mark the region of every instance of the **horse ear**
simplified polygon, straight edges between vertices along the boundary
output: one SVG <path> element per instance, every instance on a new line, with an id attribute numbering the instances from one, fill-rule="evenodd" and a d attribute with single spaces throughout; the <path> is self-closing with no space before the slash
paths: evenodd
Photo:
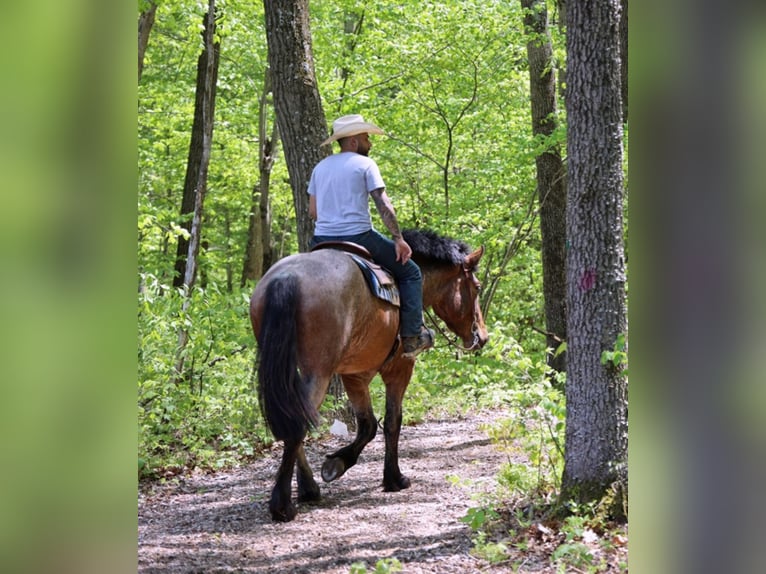
<path id="1" fill-rule="evenodd" d="M 477 266 L 480 260 L 484 253 L 484 246 L 482 246 L 476 250 L 465 258 L 464 265 L 468 268 L 472 268 Z"/>

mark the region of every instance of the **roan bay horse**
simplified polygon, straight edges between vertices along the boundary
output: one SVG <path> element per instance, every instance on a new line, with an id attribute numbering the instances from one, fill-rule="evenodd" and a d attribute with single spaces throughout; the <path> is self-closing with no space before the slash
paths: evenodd
<path id="1" fill-rule="evenodd" d="M 398 336 L 399 308 L 372 295 L 359 268 L 347 254 L 330 248 L 291 256 L 278 261 L 260 280 L 251 298 L 250 315 L 259 350 L 258 391 L 262 412 L 275 438 L 284 441 L 284 451 L 269 504 L 272 520 L 289 521 L 295 517 L 296 509 L 291 499 L 293 468 L 297 470 L 298 502 L 319 500 L 320 491 L 306 459 L 303 442 L 309 426 L 319 423 L 318 409 L 325 397 L 333 373 L 340 375 L 357 420 L 357 435 L 350 444 L 327 456 L 321 470 L 322 478 L 327 482 L 337 479 L 356 463 L 361 451 L 376 436 L 377 422 L 372 409 L 368 385 L 378 372 L 386 387 L 386 408 L 384 424 L 385 454 L 383 485 L 385 491 L 397 491 L 410 487 L 410 480 L 401 473 L 398 460 L 398 444 L 402 419 L 402 400 L 412 374 L 415 359 L 402 357 L 401 345 L 392 353 Z M 403 233 L 423 274 L 423 307 L 430 307 L 461 340 L 468 351 L 478 349 L 486 343 L 488 336 L 478 301 L 480 285 L 474 271 L 485 249 L 472 250 L 464 243 L 424 231 L 408 230 Z"/>

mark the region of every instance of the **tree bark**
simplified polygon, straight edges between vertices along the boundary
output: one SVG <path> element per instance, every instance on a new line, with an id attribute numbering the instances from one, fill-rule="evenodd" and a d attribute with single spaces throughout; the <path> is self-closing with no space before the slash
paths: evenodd
<path id="1" fill-rule="evenodd" d="M 622 124 L 619 33 L 619 0 L 567 0 L 567 98 L 568 124 L 567 270 L 568 344 L 566 395 L 567 413 L 565 456 L 561 500 L 585 503 L 602 499 L 613 485 L 624 487 L 627 483 L 627 381 L 621 366 L 601 362 L 602 354 L 614 349 L 618 336 L 627 332 L 622 211 L 623 180 L 622 163 Z M 626 507 L 621 495 L 611 509 L 618 514 Z M 618 495 L 627 493 L 624 489 L 618 489 Z"/>
<path id="2" fill-rule="evenodd" d="M 151 30 L 154 24 L 157 6 L 155 2 L 151 0 L 147 9 L 140 14 L 138 24 L 138 80 L 140 83 L 144 64 L 144 58 Z"/>
<path id="3" fill-rule="evenodd" d="M 620 34 L 621 87 L 622 107 L 622 121 L 625 125 L 628 121 L 628 29 L 628 0 L 620 0 L 621 9 L 620 14 L 620 22 L 619 26 Z"/>
<path id="4" fill-rule="evenodd" d="M 197 256 L 199 252 L 199 237 L 202 213 L 206 189 L 206 183 L 213 127 L 217 78 L 220 55 L 220 44 L 213 41 L 215 30 L 214 14 L 210 12 L 203 17 L 205 47 L 198 60 L 197 71 L 197 83 L 194 116 L 180 213 L 181 217 L 180 226 L 190 233 L 189 239 L 179 235 L 178 239 L 173 287 L 191 286 L 196 274 Z M 190 251 L 190 246 L 192 237 L 196 239 Z M 211 10 L 214 10 L 214 1 L 210 0 Z M 187 277 L 191 269 L 192 275 Z"/>
<path id="5" fill-rule="evenodd" d="M 261 277 L 270 266 L 272 261 L 271 236 L 271 209 L 269 193 L 270 177 L 276 153 L 276 149 L 278 142 L 278 129 L 275 121 L 271 135 L 267 135 L 268 127 L 268 97 L 271 92 L 271 83 L 270 72 L 267 68 L 264 77 L 264 87 L 259 103 L 259 181 L 252 191 L 248 230 L 248 239 L 245 254 L 240 286 L 244 287 L 248 281 L 254 281 Z"/>
<path id="6" fill-rule="evenodd" d="M 536 158 L 537 181 L 542 245 L 541 251 L 543 275 L 544 306 L 546 325 L 546 344 L 554 352 L 567 337 L 566 300 L 566 175 L 558 145 L 551 145 Z M 557 128 L 556 79 L 546 0 L 520 0 L 524 13 L 524 25 L 527 38 L 527 51 L 529 63 L 532 130 L 534 135 L 542 138 L 551 136 Z M 548 357 L 548 365 L 560 373 L 566 369 L 566 352 L 555 355 L 551 353 Z"/>
<path id="7" fill-rule="evenodd" d="M 327 126 L 315 76 L 309 20 L 308 0 L 264 0 L 269 65 L 272 72 L 273 91 L 276 114 L 294 200 L 299 251 L 307 251 L 313 234 L 313 223 L 308 214 L 308 183 L 314 166 L 331 152 L 330 146 L 319 146 L 327 136 Z"/>

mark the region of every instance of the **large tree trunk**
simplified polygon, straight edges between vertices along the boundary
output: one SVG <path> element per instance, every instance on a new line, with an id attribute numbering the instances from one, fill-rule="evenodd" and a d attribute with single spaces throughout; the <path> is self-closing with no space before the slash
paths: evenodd
<path id="1" fill-rule="evenodd" d="M 627 331 L 622 213 L 623 178 L 622 165 L 622 124 L 619 33 L 619 0 L 567 0 L 567 59 L 568 161 L 567 233 L 569 244 L 567 259 L 568 332 L 566 397 L 567 417 L 564 467 L 561 499 L 585 502 L 601 500 L 611 485 L 625 485 L 627 474 L 627 382 L 621 365 L 601 361 L 604 351 L 614 351 L 619 336 Z M 615 510 L 622 511 L 624 500 L 619 496 Z"/>
<path id="2" fill-rule="evenodd" d="M 242 288 L 249 281 L 254 281 L 261 277 L 270 266 L 272 262 L 271 235 L 271 210 L 269 194 L 270 177 L 275 157 L 278 140 L 278 130 L 276 122 L 272 130 L 271 136 L 268 135 L 268 97 L 271 92 L 271 83 L 270 72 L 267 67 L 264 77 L 264 87 L 259 103 L 259 182 L 253 189 L 251 200 L 251 209 L 249 217 L 248 238 L 243 265 L 241 280 Z"/>
<path id="3" fill-rule="evenodd" d="M 155 2 L 151 0 L 147 9 L 141 12 L 138 23 L 138 80 L 140 83 L 144 64 L 144 57 L 150 34 L 152 28 L 155 20 L 157 6 Z"/>
<path id="4" fill-rule="evenodd" d="M 273 90 L 277 119 L 293 194 L 299 247 L 300 251 L 307 251 L 313 234 L 313 223 L 308 214 L 308 184 L 313 167 L 331 151 L 328 145 L 320 149 L 320 144 L 327 136 L 327 126 L 315 77 L 309 18 L 308 0 L 264 0 L 269 65 L 272 73 Z"/>
<path id="5" fill-rule="evenodd" d="M 566 299 L 566 185 L 566 175 L 558 146 L 550 146 L 536 158 L 542 252 L 543 286 L 547 346 L 555 351 L 567 336 Z M 532 128 L 534 136 L 547 137 L 555 132 L 557 125 L 556 82 L 546 0 L 520 0 L 525 11 L 524 20 L 525 32 L 528 36 L 527 49 L 529 63 Z M 566 366 L 566 354 L 562 352 L 557 355 L 549 355 L 548 364 L 557 371 L 564 371 Z"/>
<path id="6" fill-rule="evenodd" d="M 203 19 L 205 47 L 198 60 L 197 71 L 197 83 L 194 115 L 182 201 L 180 226 L 190 233 L 189 239 L 179 235 L 178 239 L 173 286 L 179 287 L 192 284 L 196 273 L 196 258 L 199 251 L 199 232 L 206 187 L 206 181 L 213 127 L 217 78 L 220 56 L 220 43 L 212 43 L 215 32 L 215 21 L 213 12 L 208 12 Z M 194 245 L 190 251 L 190 243 L 196 232 L 197 234 Z M 210 11 L 214 9 L 214 1 L 210 0 Z M 197 230 L 193 231 L 194 221 L 197 221 Z M 186 277 L 191 270 L 191 278 Z"/>

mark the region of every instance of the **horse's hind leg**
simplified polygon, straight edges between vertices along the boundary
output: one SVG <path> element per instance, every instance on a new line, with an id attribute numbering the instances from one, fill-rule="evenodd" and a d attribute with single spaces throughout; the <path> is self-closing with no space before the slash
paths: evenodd
<path id="1" fill-rule="evenodd" d="M 322 477 L 325 482 L 329 482 L 335 480 L 341 476 L 350 468 L 356 464 L 359 456 L 366 445 L 375 437 L 377 430 L 377 424 L 372 407 L 369 391 L 369 384 L 375 373 L 362 373 L 364 374 L 346 375 L 341 376 L 349 399 L 356 415 L 357 425 L 357 432 L 354 441 L 350 444 L 327 456 L 322 468 Z"/>
<path id="2" fill-rule="evenodd" d="M 273 489 L 269 505 L 269 510 L 274 521 L 287 522 L 293 520 L 297 511 L 291 499 L 293 469 L 298 458 L 299 451 L 302 451 L 302 437 L 300 441 L 285 440 L 283 454 L 281 463 L 277 473 L 276 483 Z"/>

